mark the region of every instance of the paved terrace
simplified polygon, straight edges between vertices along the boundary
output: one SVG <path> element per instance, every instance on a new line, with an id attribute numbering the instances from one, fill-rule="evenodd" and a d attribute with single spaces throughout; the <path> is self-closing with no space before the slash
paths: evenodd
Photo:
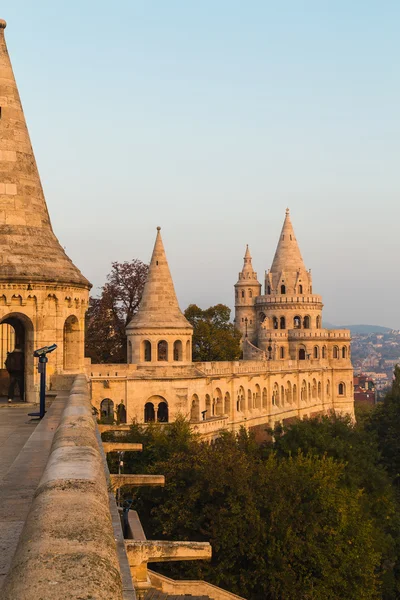
<path id="1" fill-rule="evenodd" d="M 222 600 L 243 600 L 233 594 L 201 581 L 175 581 L 148 570 L 147 564 L 152 562 L 209 559 L 212 547 L 206 542 L 184 542 L 146 539 L 137 514 L 131 510 L 128 518 L 132 525 L 124 540 L 119 513 L 114 499 L 115 489 L 124 485 L 164 485 L 163 475 L 146 476 L 138 474 L 109 475 L 104 452 L 127 451 L 140 451 L 139 444 L 102 443 L 99 430 L 93 418 L 87 381 L 85 375 L 77 375 L 73 383 L 71 391 L 58 394 L 41 423 L 34 422 L 26 415 L 32 408 L 26 405 L 0 406 L 0 441 L 5 449 L 0 459 L 0 600 L 76 600 L 86 598 L 97 600 Z"/>
<path id="2" fill-rule="evenodd" d="M 21 403 L 12 404 L 0 403 L 0 520 L 0 595 L 5 576 L 9 570 L 25 522 L 30 510 L 35 491 L 43 474 L 48 458 L 54 434 L 67 398 L 67 392 L 58 396 L 49 409 L 45 419 L 41 421 L 28 417 L 28 412 L 37 411 L 32 405 Z"/>

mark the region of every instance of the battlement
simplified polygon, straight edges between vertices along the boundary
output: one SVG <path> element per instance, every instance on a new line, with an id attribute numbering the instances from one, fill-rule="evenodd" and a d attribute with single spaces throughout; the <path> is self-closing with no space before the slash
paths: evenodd
<path id="1" fill-rule="evenodd" d="M 258 306 L 268 304 L 313 304 L 322 305 L 322 297 L 319 295 L 296 296 L 292 295 L 291 296 L 284 294 L 286 295 L 266 295 L 258 296 L 255 300 L 255 304 Z"/>

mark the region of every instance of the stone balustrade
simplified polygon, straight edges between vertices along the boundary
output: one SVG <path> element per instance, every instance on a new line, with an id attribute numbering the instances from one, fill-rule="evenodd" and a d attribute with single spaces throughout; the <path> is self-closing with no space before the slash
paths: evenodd
<path id="1" fill-rule="evenodd" d="M 54 436 L 51 452 L 45 471 L 38 487 L 11 566 L 2 591 L 2 600 L 70 600 L 78 598 L 95 598 L 99 600 L 123 600 L 123 589 L 114 533 L 112 523 L 104 464 L 96 434 L 96 426 L 93 420 L 87 382 L 85 375 L 77 375 L 58 428 Z"/>

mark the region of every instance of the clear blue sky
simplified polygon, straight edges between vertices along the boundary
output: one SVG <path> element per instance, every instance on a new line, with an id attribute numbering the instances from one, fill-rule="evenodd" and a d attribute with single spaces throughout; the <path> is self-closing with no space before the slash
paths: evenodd
<path id="1" fill-rule="evenodd" d="M 6 36 L 54 228 L 69 255 L 96 287 L 102 284 L 113 260 L 149 259 L 157 228 L 160 224 L 181 307 L 193 302 L 205 307 L 220 302 L 233 306 L 233 290 L 248 242 L 260 281 L 271 263 L 286 209 L 288 205 L 307 268 L 312 268 L 314 291 L 323 295 L 325 319 L 335 323 L 370 323 L 399 328 L 400 184 L 400 68 L 400 5 L 399 1 L 323 0 L 275 2 L 264 0 L 120 0 L 114 3 L 98 0 L 41 1 L 9 0 L 3 3 L 0 17 L 7 19 Z"/>

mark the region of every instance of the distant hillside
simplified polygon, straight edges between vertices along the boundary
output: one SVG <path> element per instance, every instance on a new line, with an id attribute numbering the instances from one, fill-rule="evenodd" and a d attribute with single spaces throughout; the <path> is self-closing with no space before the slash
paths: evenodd
<path id="1" fill-rule="evenodd" d="M 350 329 L 351 333 L 356 334 L 385 333 L 392 331 L 391 328 L 375 325 L 368 325 L 364 324 L 356 325 L 336 325 L 329 323 L 324 322 L 323 326 L 328 329 Z"/>

